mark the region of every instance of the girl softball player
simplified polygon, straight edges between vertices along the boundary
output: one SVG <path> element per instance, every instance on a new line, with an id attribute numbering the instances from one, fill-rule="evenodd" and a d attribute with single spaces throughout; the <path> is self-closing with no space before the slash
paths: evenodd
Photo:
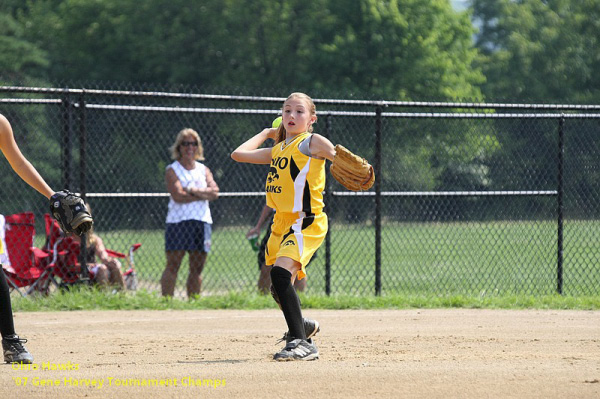
<path id="1" fill-rule="evenodd" d="M 303 319 L 299 298 L 293 286 L 294 280 L 306 278 L 305 267 L 315 252 L 324 240 L 328 227 L 327 215 L 323 211 L 323 193 L 325 186 L 325 162 L 334 158 L 336 149 L 328 139 L 318 134 L 313 134 L 313 124 L 317 121 L 316 108 L 311 98 L 304 93 L 292 93 L 285 101 L 282 108 L 282 121 L 280 127 L 265 129 L 239 146 L 231 155 L 234 161 L 258 164 L 271 164 L 265 185 L 267 205 L 276 211 L 272 225 L 272 231 L 265 251 L 266 265 L 274 265 L 271 270 L 272 292 L 282 311 L 289 329 L 285 336 L 286 346 L 273 356 L 276 361 L 301 360 L 311 360 L 319 358 L 319 353 L 311 338 L 320 330 L 317 321 Z M 273 148 L 258 148 L 269 138 L 276 140 Z"/>

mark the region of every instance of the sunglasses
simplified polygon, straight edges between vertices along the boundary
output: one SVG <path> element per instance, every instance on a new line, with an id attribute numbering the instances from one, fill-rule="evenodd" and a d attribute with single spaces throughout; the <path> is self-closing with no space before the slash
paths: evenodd
<path id="1" fill-rule="evenodd" d="M 188 142 L 185 141 L 181 143 L 181 146 L 186 147 L 190 146 L 194 146 L 196 147 L 198 146 L 198 142 L 194 141 L 190 142 Z"/>

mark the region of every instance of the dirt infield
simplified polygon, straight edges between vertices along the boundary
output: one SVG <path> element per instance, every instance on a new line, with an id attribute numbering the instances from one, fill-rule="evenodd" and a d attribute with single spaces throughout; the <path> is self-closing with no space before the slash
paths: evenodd
<path id="1" fill-rule="evenodd" d="M 430 310 L 357 310 L 337 311 L 308 309 L 304 314 L 320 321 L 322 328 L 316 340 L 322 356 L 318 361 L 278 363 L 271 360 L 272 354 L 283 345 L 274 343 L 286 329 L 283 319 L 277 310 L 245 311 L 117 311 L 38 313 L 17 313 L 15 319 L 18 332 L 29 339 L 27 346 L 36 358 L 31 368 L 5 364 L 0 375 L 2 397 L 19 398 L 149 398 L 250 397 L 273 398 L 355 398 L 376 397 L 478 398 L 487 397 L 510 398 L 600 398 L 600 312 L 582 311 Z"/>

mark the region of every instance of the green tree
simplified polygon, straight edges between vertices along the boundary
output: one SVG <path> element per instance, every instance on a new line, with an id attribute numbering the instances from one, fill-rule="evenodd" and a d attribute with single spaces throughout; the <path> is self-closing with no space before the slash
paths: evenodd
<path id="1" fill-rule="evenodd" d="M 113 0 L 98 1 L 76 0 L 47 0 L 34 3 L 22 22 L 31 24 L 30 36 L 48 50 L 52 61 L 51 76 L 56 80 L 84 81 L 141 82 L 169 82 L 171 78 L 171 69 L 176 69 L 181 61 L 176 55 L 177 51 L 184 47 L 185 43 L 175 44 L 176 39 L 182 39 L 175 34 L 173 30 L 186 31 L 181 26 L 181 21 L 191 17 L 189 2 L 179 1 L 164 2 L 151 0 L 142 2 Z M 188 31 L 189 36 L 195 36 L 195 31 Z M 189 52 L 193 52 L 195 48 L 185 48 Z"/>
<path id="2" fill-rule="evenodd" d="M 314 60 L 315 67 L 324 72 L 317 76 L 318 87 L 338 87 L 345 90 L 352 90 L 392 99 L 437 99 L 480 98 L 478 85 L 483 82 L 483 74 L 472 65 L 478 55 L 470 37 L 474 31 L 467 14 L 454 12 L 447 0 L 395 0 L 391 1 L 363 0 L 338 0 L 330 10 L 335 22 L 330 34 L 318 41 L 319 47 Z"/>
<path id="3" fill-rule="evenodd" d="M 483 55 L 481 62 L 487 81 L 482 87 L 485 96 L 496 101 L 555 103 L 565 104 L 574 103 L 594 104 L 600 102 L 600 79 L 596 72 L 600 67 L 600 1 L 545 0 L 500 0 L 494 1 L 472 0 L 473 16 L 477 25 L 482 26 L 475 42 Z M 503 150 L 494 161 L 508 165 L 512 159 L 517 164 L 508 170 L 496 170 L 493 177 L 497 180 L 503 179 L 506 186 L 524 187 L 528 181 L 541 188 L 554 188 L 557 184 L 555 176 L 550 172 L 556 169 L 556 153 L 558 121 L 514 122 L 510 129 L 499 133 Z M 592 137 L 595 123 L 567 120 L 565 124 L 565 174 L 566 204 L 578 202 L 573 206 L 565 205 L 569 212 L 577 212 L 577 217 L 593 215 L 599 207 L 596 200 L 587 201 L 590 196 L 579 194 L 598 192 L 600 179 L 594 168 L 581 166 L 597 164 L 597 145 Z"/>
<path id="4" fill-rule="evenodd" d="M 46 53 L 39 47 L 25 39 L 24 31 L 24 27 L 15 20 L 12 15 L 8 13 L 0 12 L 0 52 L 2 55 L 0 62 L 1 79 L 9 83 L 30 81 L 34 78 L 38 78 L 43 76 L 46 68 L 49 64 Z"/>
<path id="5" fill-rule="evenodd" d="M 58 80 L 114 81 L 247 88 L 270 90 L 294 90 L 393 99 L 428 98 L 480 98 L 478 86 L 483 80 L 481 72 L 472 66 L 477 54 L 471 39 L 473 30 L 467 14 L 454 12 L 447 0 L 316 0 L 309 2 L 297 0 L 208 0 L 198 4 L 182 0 L 149 0 L 142 2 L 130 0 L 43 0 L 32 4 L 22 21 L 31 27 L 28 31 L 31 39 L 47 50 L 51 60 L 51 76 Z"/>
<path id="6" fill-rule="evenodd" d="M 511 101 L 562 102 L 573 102 L 594 103 L 600 101 L 600 79 L 596 72 L 600 66 L 600 1 L 538 0 L 500 0 L 492 2 L 483 0 L 472 0 L 473 17 L 481 27 L 477 40 L 477 46 L 484 55 L 481 65 L 488 81 L 481 87 L 486 97 Z"/>

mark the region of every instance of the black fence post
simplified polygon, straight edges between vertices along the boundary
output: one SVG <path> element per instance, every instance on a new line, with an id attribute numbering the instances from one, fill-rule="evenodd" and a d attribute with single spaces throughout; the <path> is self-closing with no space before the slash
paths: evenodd
<path id="1" fill-rule="evenodd" d="M 79 162 L 80 182 L 80 193 L 83 199 L 86 200 L 86 117 L 86 111 L 84 93 L 82 93 L 78 101 L 79 143 L 80 158 Z M 79 260 L 80 265 L 82 265 L 80 274 L 83 282 L 89 284 L 89 272 L 87 266 L 87 233 L 81 236 L 81 240 Z"/>
<path id="2" fill-rule="evenodd" d="M 62 99 L 63 115 L 63 126 L 62 149 L 62 179 L 63 187 L 69 189 L 71 185 L 71 140 L 72 118 L 72 105 L 68 95 Z"/>
<path id="3" fill-rule="evenodd" d="M 559 119 L 558 132 L 558 160 L 557 193 L 557 217 L 558 221 L 557 238 L 557 291 L 561 296 L 563 293 L 563 215 L 563 195 L 564 187 L 563 189 L 564 167 L 564 124 L 565 120 L 564 116 Z"/>
<path id="4" fill-rule="evenodd" d="M 81 94 L 78 104 L 79 110 L 79 136 L 80 158 L 79 167 L 80 177 L 80 191 L 81 195 L 84 200 L 86 199 L 86 141 L 86 105 L 84 94 Z"/>
<path id="5" fill-rule="evenodd" d="M 375 164 L 374 168 L 375 172 L 375 237 L 375 294 L 380 297 L 381 293 L 382 287 L 381 274 L 381 216 L 382 212 L 381 195 L 381 188 L 382 152 L 382 145 L 381 141 L 382 129 L 382 107 L 377 105 L 376 112 L 375 152 Z"/>
<path id="6" fill-rule="evenodd" d="M 332 220 L 333 219 L 329 218 L 329 227 L 325 239 L 325 291 L 328 296 L 331 294 L 331 234 Z M 330 208 L 334 210 L 332 202 L 334 197 L 331 192 L 331 179 L 326 179 L 325 198 L 325 202 Z M 325 137 L 329 137 L 331 128 L 331 115 L 327 115 L 326 118 L 325 129 L 324 133 Z"/>

